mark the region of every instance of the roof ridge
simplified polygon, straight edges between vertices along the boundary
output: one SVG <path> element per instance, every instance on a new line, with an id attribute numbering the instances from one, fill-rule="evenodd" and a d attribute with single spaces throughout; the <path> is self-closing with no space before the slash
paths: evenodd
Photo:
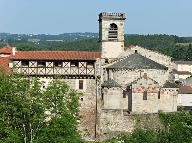
<path id="1" fill-rule="evenodd" d="M 88 53 L 86 52 L 91 53 L 100 53 L 102 52 L 90 51 L 67 51 L 57 50 L 59 51 L 55 50 L 53 51 L 49 50 L 45 51 L 47 50 L 41 50 L 43 51 L 40 50 L 38 51 L 16 51 L 19 52 L 84 52 Z"/>

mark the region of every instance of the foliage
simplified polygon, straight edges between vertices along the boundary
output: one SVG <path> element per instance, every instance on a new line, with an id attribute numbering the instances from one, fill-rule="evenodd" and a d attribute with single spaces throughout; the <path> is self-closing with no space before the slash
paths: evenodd
<path id="1" fill-rule="evenodd" d="M 52 35 L 47 35 L 43 34 L 35 35 L 28 35 L 22 34 L 24 35 L 12 34 L 0 34 L 0 37 L 5 38 L 5 42 L 0 42 L 0 47 L 7 44 L 7 43 L 13 46 L 17 47 L 18 50 L 28 50 L 26 51 L 33 50 L 31 51 L 38 50 L 67 50 L 90 51 L 100 51 L 101 49 L 97 39 L 98 35 L 97 33 L 64 33 L 66 34 Z M 153 35 L 125 35 L 125 45 L 127 46 L 132 45 L 136 45 L 144 47 L 148 49 L 153 50 L 172 57 L 176 60 L 192 60 L 192 50 L 191 45 L 192 41 L 192 37 L 180 37 L 173 35 L 169 35 L 161 34 L 159 35 L 155 34 Z"/>
<path id="2" fill-rule="evenodd" d="M 77 126 L 78 102 L 79 94 L 70 88 L 64 81 L 58 80 L 54 80 L 48 85 L 47 89 L 43 90 L 41 89 L 41 85 L 38 79 L 30 79 L 15 75 L 9 76 L 5 75 L 0 77 L 0 138 L 0 142 L 4 143 L 13 142 L 17 143 L 23 142 L 27 143 L 40 142 L 57 142 L 68 143 L 81 142 L 80 136 L 77 131 Z"/>
<path id="3" fill-rule="evenodd" d="M 137 127 L 131 134 L 129 133 L 122 133 L 122 134 L 107 141 L 104 142 L 107 143 L 118 143 L 116 142 L 125 143 L 192 143 L 192 115 L 187 112 L 178 112 L 176 113 L 168 113 L 170 114 L 161 113 L 160 112 L 159 117 L 163 126 L 165 127 L 161 128 L 157 128 L 157 129 L 146 127 L 146 126 L 142 128 L 141 127 Z"/>

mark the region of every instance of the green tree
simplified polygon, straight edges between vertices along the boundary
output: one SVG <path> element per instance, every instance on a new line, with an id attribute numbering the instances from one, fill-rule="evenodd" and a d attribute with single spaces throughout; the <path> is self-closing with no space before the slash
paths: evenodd
<path id="1" fill-rule="evenodd" d="M 0 79 L 0 138 L 0 142 L 4 143 L 9 142 L 21 143 L 22 142 L 26 143 L 41 142 L 72 142 L 81 142 L 80 136 L 77 131 L 78 98 L 80 94 L 71 89 L 64 81 L 58 80 L 53 81 L 45 90 L 41 90 L 41 85 L 38 79 L 29 79 L 22 76 L 14 75 L 9 76 L 1 74 Z"/>
<path id="2" fill-rule="evenodd" d="M 186 59 L 184 60 L 191 61 L 192 59 L 192 48 L 190 43 L 189 46 L 189 47 L 186 54 Z"/>

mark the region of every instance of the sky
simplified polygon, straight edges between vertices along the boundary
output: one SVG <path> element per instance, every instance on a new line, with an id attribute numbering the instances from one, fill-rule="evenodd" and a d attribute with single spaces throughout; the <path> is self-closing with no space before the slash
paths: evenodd
<path id="1" fill-rule="evenodd" d="M 192 36 L 192 0 L 0 0 L 0 32 L 12 33 L 25 34 L 56 34 L 78 32 L 98 32 L 98 14 L 101 12 L 121 12 L 126 13 L 126 21 L 125 34 L 165 34 L 183 36 Z"/>

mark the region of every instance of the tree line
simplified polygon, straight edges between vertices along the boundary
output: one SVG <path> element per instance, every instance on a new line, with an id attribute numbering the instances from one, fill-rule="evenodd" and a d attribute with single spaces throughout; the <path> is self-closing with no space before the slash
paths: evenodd
<path id="1" fill-rule="evenodd" d="M 192 48 L 191 46 L 192 42 L 192 38 L 190 37 L 180 37 L 173 35 L 167 35 L 163 34 L 165 35 L 125 35 L 125 46 L 132 45 L 136 45 L 144 47 L 148 49 L 156 51 L 169 56 L 173 57 L 174 60 L 192 60 Z M 31 51 L 40 50 L 69 50 L 74 51 L 72 50 L 83 51 L 101 51 L 101 47 L 98 42 L 98 38 L 89 38 L 87 39 L 80 40 L 76 40 L 70 41 L 72 40 L 64 41 L 41 41 L 37 42 L 19 41 L 15 41 L 12 39 L 9 40 L 9 44 L 13 46 L 17 47 L 18 50 L 27 50 L 25 51 L 33 50 Z M 5 43 L 1 43 L 0 46 L 6 45 L 5 44 Z"/>

